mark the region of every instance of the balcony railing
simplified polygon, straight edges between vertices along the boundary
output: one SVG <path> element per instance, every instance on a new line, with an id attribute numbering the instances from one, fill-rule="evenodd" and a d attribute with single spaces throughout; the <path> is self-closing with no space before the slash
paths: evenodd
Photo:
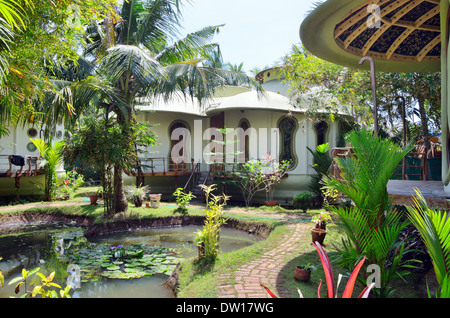
<path id="1" fill-rule="evenodd" d="M 140 163 L 135 169 L 128 171 L 128 174 L 134 176 L 144 176 L 167 175 L 185 175 L 190 174 L 193 170 L 195 166 L 194 159 L 191 159 L 191 162 L 186 162 L 176 163 L 169 158 L 161 157 L 163 158 L 144 158 L 140 160 Z"/>
<path id="2" fill-rule="evenodd" d="M 33 176 L 38 175 L 42 173 L 42 168 L 39 167 L 39 158 L 36 156 L 7 155 L 6 155 L 0 155 L 0 177 L 20 177 Z"/>

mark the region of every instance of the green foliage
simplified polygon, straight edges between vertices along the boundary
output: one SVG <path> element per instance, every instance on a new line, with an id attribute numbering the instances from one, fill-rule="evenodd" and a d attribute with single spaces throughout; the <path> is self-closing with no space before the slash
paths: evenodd
<path id="1" fill-rule="evenodd" d="M 0 271 L 0 287 L 3 287 L 4 283 L 4 276 L 1 270 Z M 0 257 L 0 262 L 2 259 L 2 257 Z"/>
<path id="2" fill-rule="evenodd" d="M 54 143 L 50 140 L 47 144 L 43 139 L 35 138 L 37 139 L 30 139 L 40 152 L 41 158 L 40 163 L 44 166 L 45 180 L 45 201 L 51 201 L 54 199 L 56 192 L 57 179 L 57 175 L 56 170 L 58 165 L 62 163 L 63 152 L 63 148 L 65 143 L 62 141 Z"/>
<path id="3" fill-rule="evenodd" d="M 307 146 L 308 151 L 313 155 L 313 169 L 318 173 L 311 178 L 310 188 L 318 199 L 322 199 L 322 194 L 321 189 L 322 185 L 321 183 L 322 177 L 328 175 L 329 171 L 331 165 L 333 160 L 329 153 L 329 144 L 325 143 L 316 147 L 315 152 L 308 147 Z"/>
<path id="4" fill-rule="evenodd" d="M 315 198 L 314 197 L 312 193 L 308 191 L 304 191 L 294 196 L 293 200 L 293 204 L 296 209 L 301 209 L 306 214 L 307 210 L 312 208 L 314 204 L 313 199 Z"/>
<path id="5" fill-rule="evenodd" d="M 46 276 L 39 272 L 40 268 L 36 268 L 29 271 L 25 269 L 22 269 L 22 276 L 17 277 L 13 279 L 9 282 L 9 286 L 10 285 L 17 283 L 15 289 L 15 293 L 19 295 L 22 285 L 24 288 L 24 292 L 21 297 L 22 298 L 29 296 L 34 297 L 39 294 L 43 298 L 58 298 L 58 294 L 56 290 L 50 288 L 59 288 L 61 298 L 69 298 L 71 297 L 69 293 L 71 287 L 68 285 L 63 289 L 61 286 L 53 282 L 55 276 L 55 272 L 52 272 L 50 275 Z M 27 290 L 27 280 L 34 274 L 40 277 L 40 282 L 36 283 L 32 291 Z"/>
<path id="6" fill-rule="evenodd" d="M 62 184 L 58 187 L 56 193 L 56 197 L 59 199 L 65 199 L 65 197 L 70 197 L 78 188 L 84 184 L 84 177 L 76 172 L 75 170 L 71 170 L 66 172 L 63 178 Z"/>
<path id="7" fill-rule="evenodd" d="M 94 167 L 100 172 L 105 202 L 105 212 L 108 214 L 115 212 L 114 199 L 115 191 L 113 185 L 113 179 L 114 169 L 119 169 L 121 174 L 122 169 L 128 170 L 133 168 L 138 160 L 139 149 L 153 146 L 156 141 L 156 135 L 150 131 L 150 126 L 146 123 L 140 123 L 132 122 L 128 124 L 119 125 L 113 120 L 93 118 L 86 118 L 84 124 L 75 131 L 67 145 L 67 148 L 64 154 L 65 163 L 72 164 L 79 162 L 84 165 Z"/>
<path id="8" fill-rule="evenodd" d="M 58 119 L 52 116 L 57 114 L 59 118 L 60 112 L 53 112 L 53 109 L 47 112 L 42 111 L 42 106 L 47 96 L 55 93 L 59 90 L 54 86 L 52 81 L 54 74 L 47 70 L 56 66 L 66 65 L 75 62 L 78 58 L 77 54 L 84 30 L 83 26 L 89 24 L 92 20 L 101 19 L 106 15 L 112 14 L 111 8 L 115 4 L 114 0 L 91 0 L 75 2 L 71 0 L 52 1 L 42 0 L 5 0 L 0 3 L 0 17 L 6 18 L 5 23 L 0 22 L 0 81 L 2 89 L 0 91 L 0 125 L 6 123 L 13 125 L 35 119 L 46 123 L 45 130 Z M 73 116 L 72 101 L 68 99 L 64 105 L 67 117 Z M 8 46 L 3 46 L 1 38 L 5 38 Z M 8 29 L 7 38 L 4 31 Z M 44 120 L 51 117 L 53 120 Z"/>
<path id="9" fill-rule="evenodd" d="M 148 194 L 150 190 L 150 186 L 141 186 L 131 185 L 125 187 L 125 194 L 128 200 L 132 201 L 135 205 L 137 207 L 143 206 L 142 205 L 143 201 Z"/>
<path id="10" fill-rule="evenodd" d="M 401 230 L 405 228 L 408 222 L 401 219 L 401 214 L 393 208 L 387 192 L 387 183 L 395 168 L 406 154 L 410 151 L 411 147 L 402 148 L 390 141 L 374 136 L 368 130 L 352 131 L 349 138 L 355 156 L 343 158 L 335 158 L 341 171 L 341 179 L 331 178 L 325 178 L 325 184 L 326 188 L 334 189 L 347 196 L 353 201 L 354 207 L 350 208 L 336 207 L 330 207 L 330 210 L 340 216 L 347 238 L 333 255 L 335 261 L 345 268 L 350 268 L 365 255 L 369 264 L 378 264 L 381 270 L 380 287 L 373 290 L 382 297 L 388 296 L 391 292 L 388 282 L 393 279 L 408 274 L 407 268 L 411 266 L 408 261 L 403 258 L 405 251 L 403 243 L 399 243 L 398 238 Z M 385 266 L 389 262 L 391 266 Z"/>
<path id="11" fill-rule="evenodd" d="M 334 276 L 331 263 L 329 258 L 326 252 L 321 245 L 317 241 L 312 245 L 314 245 L 320 258 L 325 275 L 327 287 L 327 298 L 337 298 L 337 291 L 339 287 L 339 284 L 343 275 L 339 274 L 337 285 L 334 280 Z M 355 285 L 357 281 L 357 276 L 367 258 L 363 257 L 352 271 L 346 285 L 343 293 L 342 298 L 351 298 Z M 375 283 L 372 283 L 364 288 L 357 298 L 368 298 L 369 294 L 373 287 L 374 287 Z M 278 298 L 270 289 L 265 286 L 261 284 L 261 285 L 268 293 L 272 298 Z M 318 287 L 317 294 L 319 299 L 321 297 L 321 292 L 322 280 Z M 300 297 L 303 298 L 303 296 L 300 290 L 298 290 Z"/>
<path id="12" fill-rule="evenodd" d="M 442 298 L 450 298 L 450 287 L 449 283 L 450 275 L 450 219 L 446 211 L 442 211 L 430 209 L 422 195 L 417 189 L 413 207 L 407 207 L 408 213 L 408 217 L 420 233 L 423 241 L 433 262 L 436 278 L 439 284 L 440 288 L 436 296 Z"/>
<path id="13" fill-rule="evenodd" d="M 233 181 L 241 190 L 243 195 L 246 207 L 249 207 L 255 194 L 260 191 L 264 191 L 269 192 L 273 190 L 273 187 L 280 183 L 290 166 L 290 161 L 283 161 L 281 164 L 274 161 L 268 156 L 268 160 L 251 160 L 241 164 L 241 168 L 237 172 L 233 173 L 234 178 Z"/>
<path id="14" fill-rule="evenodd" d="M 320 214 L 312 218 L 312 222 L 319 225 L 319 226 L 322 224 L 327 224 L 328 222 L 332 222 L 331 212 L 320 212 Z"/>
<path id="15" fill-rule="evenodd" d="M 186 206 L 188 205 L 193 198 L 195 198 L 195 197 L 190 190 L 188 193 L 185 193 L 183 188 L 177 188 L 175 192 L 173 194 L 176 198 L 176 203 L 178 206 L 178 210 L 183 213 L 185 213 L 187 210 Z"/>
<path id="16" fill-rule="evenodd" d="M 208 261 L 212 262 L 218 257 L 219 251 L 219 238 L 221 226 L 227 222 L 223 215 L 223 209 L 229 197 L 223 194 L 221 196 L 217 196 L 212 193 L 215 189 L 215 184 L 208 186 L 202 185 L 206 198 L 207 206 L 205 223 L 202 230 L 198 231 L 195 238 L 195 244 L 202 249 L 201 257 Z"/>

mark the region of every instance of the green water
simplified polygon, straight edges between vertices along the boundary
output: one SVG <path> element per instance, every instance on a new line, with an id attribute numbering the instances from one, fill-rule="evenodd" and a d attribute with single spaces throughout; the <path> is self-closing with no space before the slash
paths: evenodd
<path id="1" fill-rule="evenodd" d="M 44 275 L 55 271 L 55 281 L 64 286 L 69 283 L 73 285 L 70 295 L 74 298 L 170 298 L 174 297 L 164 283 L 179 261 L 185 258 L 197 255 L 197 248 L 193 243 L 195 232 L 202 227 L 183 227 L 143 230 L 119 233 L 88 240 L 83 236 L 85 230 L 75 227 L 57 226 L 52 228 L 32 229 L 28 232 L 18 235 L 0 236 L 0 269 L 5 277 L 5 285 L 0 288 L 0 298 L 19 296 L 23 293 L 23 287 L 19 294 L 14 293 L 15 285 L 8 285 L 10 280 L 20 275 L 23 268 L 28 270 L 39 267 Z M 223 228 L 220 235 L 220 251 L 226 252 L 246 247 L 260 240 L 258 236 L 235 230 Z M 124 259 L 112 257 L 111 247 L 122 245 L 127 255 Z M 75 267 L 78 271 L 70 270 Z"/>

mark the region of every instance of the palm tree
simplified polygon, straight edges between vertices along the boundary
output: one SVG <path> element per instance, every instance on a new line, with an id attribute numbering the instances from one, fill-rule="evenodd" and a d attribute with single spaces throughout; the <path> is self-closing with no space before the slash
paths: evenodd
<path id="1" fill-rule="evenodd" d="M 106 19 L 99 24 L 90 26 L 88 35 L 89 45 L 86 49 L 86 56 L 93 60 L 96 66 L 96 75 L 104 78 L 116 89 L 121 100 L 125 100 L 125 109 L 112 100 L 102 104 L 108 111 L 114 113 L 119 123 L 123 125 L 123 133 L 127 134 L 126 123 L 134 120 L 134 103 L 137 97 L 161 97 L 167 100 L 176 96 L 201 100 L 213 95 L 218 88 L 237 79 L 262 91 L 259 84 L 242 73 L 210 67 L 206 61 L 212 52 L 217 52 L 218 45 L 210 44 L 211 39 L 218 31 L 221 26 L 208 26 L 179 40 L 176 39 L 181 15 L 181 0 L 131 0 L 124 1 L 119 11 L 122 18 L 117 20 Z M 122 190 L 122 169 L 115 169 L 116 211 L 121 212 L 127 209 L 127 200 Z"/>

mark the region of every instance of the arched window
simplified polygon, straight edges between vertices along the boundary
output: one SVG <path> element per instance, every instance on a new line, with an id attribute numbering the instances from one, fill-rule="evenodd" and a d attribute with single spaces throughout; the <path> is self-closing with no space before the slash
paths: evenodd
<path id="1" fill-rule="evenodd" d="M 249 136 L 250 130 L 249 132 L 250 125 L 247 119 L 242 119 L 239 125 L 240 130 L 239 141 L 239 147 L 238 152 L 239 150 L 238 161 L 239 163 L 247 162 L 249 159 Z"/>
<path id="2" fill-rule="evenodd" d="M 279 161 L 281 162 L 291 160 L 291 168 L 295 166 L 297 161 L 294 146 L 294 140 L 295 132 L 297 128 L 297 124 L 294 118 L 290 117 L 283 117 L 279 122 L 278 129 L 279 127 L 281 141 L 280 144 L 280 152 Z"/>
<path id="3" fill-rule="evenodd" d="M 317 145 L 320 145 L 326 143 L 326 134 L 328 129 L 328 125 L 327 123 L 323 121 L 318 121 L 314 126 L 317 136 Z"/>

